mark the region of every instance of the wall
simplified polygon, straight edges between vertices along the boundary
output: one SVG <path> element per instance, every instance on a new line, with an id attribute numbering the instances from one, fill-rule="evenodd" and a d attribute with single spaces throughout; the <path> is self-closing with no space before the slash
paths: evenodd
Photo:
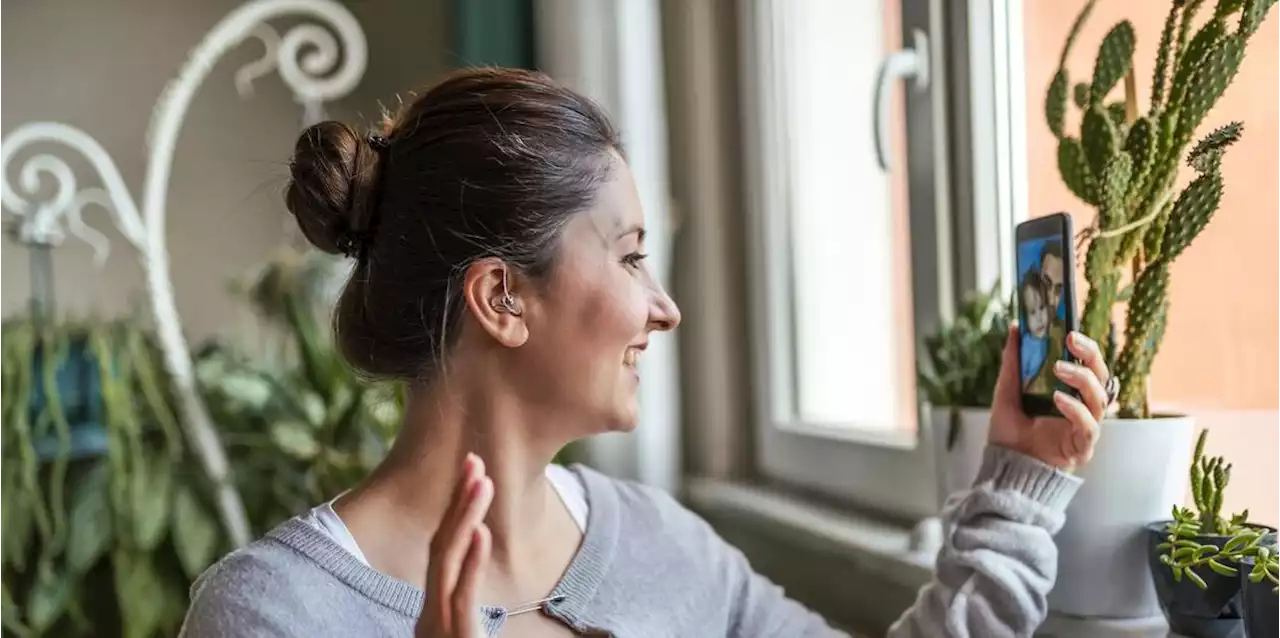
<path id="1" fill-rule="evenodd" d="M 1236 466 L 1224 508 L 1232 511 L 1249 507 L 1255 520 L 1275 525 L 1280 521 L 1274 451 L 1280 443 L 1280 381 L 1277 351 L 1280 346 L 1280 270 L 1277 266 L 1275 238 L 1280 232 L 1280 203 L 1275 176 L 1280 170 L 1280 83 L 1280 20 L 1275 9 L 1250 42 L 1246 58 L 1233 84 L 1201 126 L 1201 134 L 1235 119 L 1245 122 L 1244 138 L 1229 150 L 1223 161 L 1225 192 L 1222 204 L 1210 225 L 1172 267 L 1171 310 L 1166 336 L 1152 372 L 1151 399 L 1156 404 L 1196 415 L 1199 424 L 1210 428 L 1209 453 L 1226 455 Z M 1067 191 L 1056 169 L 1055 140 L 1044 122 L 1044 94 L 1056 69 L 1062 45 L 1083 0 L 1024 3 L 1027 55 L 1028 156 L 1030 160 L 1030 215 L 1041 215 L 1064 209 L 1076 214 L 1080 226 L 1092 221 L 1093 213 Z M 1147 104 L 1157 47 L 1169 2 L 1120 3 L 1099 1 L 1067 61 L 1074 83 L 1090 76 L 1098 45 L 1109 28 L 1126 17 L 1133 23 L 1137 37 L 1136 76 L 1141 104 Z M 1072 111 L 1067 129 L 1078 130 L 1078 115 Z M 1202 21 L 1216 3 L 1208 2 L 1200 11 Z"/>
<path id="2" fill-rule="evenodd" d="M 228 278 L 245 273 L 295 231 L 280 196 L 288 174 L 287 160 L 301 123 L 301 110 L 276 74 L 258 79 L 252 99 L 239 98 L 232 78 L 237 69 L 261 55 L 261 46 L 250 40 L 222 59 L 200 90 L 188 114 L 179 142 L 170 185 L 168 235 L 176 297 L 187 333 L 195 340 L 242 325 L 248 317 L 227 291 Z M 239 3 L 226 0 L 114 0 L 108 3 L 73 0 L 6 2 L 3 7 L 3 132 L 33 120 L 59 121 L 81 128 L 94 137 L 110 152 L 136 199 L 145 170 L 144 135 L 155 99 L 205 33 Z M 395 106 L 397 92 L 423 87 L 449 66 L 450 0 L 424 0 L 397 4 L 394 12 L 377 3 L 351 3 L 369 41 L 369 70 L 353 95 L 327 108 L 329 116 L 357 123 L 377 119 L 380 103 Z M 66 314 L 111 316 L 146 308 L 141 269 L 131 248 L 112 228 L 102 210 L 86 213 L 89 223 L 110 236 L 113 251 L 103 271 L 95 271 L 89 247 L 75 239 L 54 252 L 58 308 Z M 0 309 L 6 317 L 25 310 L 29 293 L 27 250 L 11 241 L 3 241 Z M 83 185 L 96 186 L 96 178 L 83 163 L 72 162 Z"/>

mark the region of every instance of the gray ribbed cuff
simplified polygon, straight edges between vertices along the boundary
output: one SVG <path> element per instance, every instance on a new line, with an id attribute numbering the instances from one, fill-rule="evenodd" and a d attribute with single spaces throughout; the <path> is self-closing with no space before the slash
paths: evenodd
<path id="1" fill-rule="evenodd" d="M 1015 491 L 1047 507 L 1060 511 L 1064 510 L 1084 480 L 1031 457 L 1000 446 L 988 445 L 975 484 L 991 483 L 995 491 L 1009 490 Z"/>

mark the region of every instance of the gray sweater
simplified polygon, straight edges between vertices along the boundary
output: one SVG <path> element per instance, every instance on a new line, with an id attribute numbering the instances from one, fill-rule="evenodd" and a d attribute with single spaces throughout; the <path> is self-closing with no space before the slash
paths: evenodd
<path id="1" fill-rule="evenodd" d="M 543 611 L 583 633 L 630 638 L 690 637 L 709 638 L 822 637 L 843 636 L 753 570 L 743 555 L 720 538 L 710 526 L 662 491 L 613 479 L 577 465 L 590 506 L 588 524 L 581 546 Z M 892 637 L 1030 636 L 1046 615 L 1046 596 L 1055 579 L 1056 551 L 1052 536 L 1063 523 L 1063 511 L 1081 480 L 1006 449 L 988 448 L 975 487 L 950 501 L 943 514 L 946 534 L 936 567 L 936 576 L 889 632 Z M 262 539 L 222 559 L 197 580 L 182 635 L 188 638 L 223 636 L 410 636 L 424 599 L 423 590 L 369 568 L 321 532 L 295 518 Z M 487 606 L 480 610 L 489 636 L 501 636 L 507 610 Z"/>

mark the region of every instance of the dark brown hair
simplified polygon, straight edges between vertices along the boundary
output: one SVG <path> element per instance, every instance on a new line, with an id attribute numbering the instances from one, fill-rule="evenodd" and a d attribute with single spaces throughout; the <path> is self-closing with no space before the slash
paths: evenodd
<path id="1" fill-rule="evenodd" d="M 599 185 L 610 177 L 611 149 L 621 154 L 619 135 L 599 106 L 537 72 L 482 67 L 455 72 L 420 97 L 368 138 L 343 123 L 327 121 L 304 130 L 295 147 L 286 202 L 307 238 L 321 251 L 353 255 L 357 262 L 334 312 L 334 329 L 341 352 L 356 370 L 375 378 L 424 379 L 438 368 L 462 315 L 461 284 L 466 268 L 478 259 L 495 257 L 533 279 L 546 275 L 554 266 L 561 230 L 572 215 L 593 205 Z"/>
<path id="2" fill-rule="evenodd" d="M 1061 247 L 1057 241 L 1046 241 L 1043 245 L 1039 264 L 1042 270 L 1043 270 L 1045 259 L 1051 256 L 1056 258 L 1060 261 L 1063 261 L 1063 252 Z"/>

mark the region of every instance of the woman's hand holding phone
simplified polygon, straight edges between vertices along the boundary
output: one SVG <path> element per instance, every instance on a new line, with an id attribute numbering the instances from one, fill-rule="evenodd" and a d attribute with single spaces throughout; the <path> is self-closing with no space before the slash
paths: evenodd
<path id="1" fill-rule="evenodd" d="M 492 500 L 494 491 L 492 480 L 486 476 L 483 460 L 470 453 L 464 463 L 463 473 L 448 509 L 431 541 L 425 602 L 415 628 L 415 638 L 481 638 L 484 634 L 480 625 L 477 593 L 481 573 L 489 558 L 491 547 L 491 533 L 483 521 Z"/>
<path id="2" fill-rule="evenodd" d="M 1099 424 L 1107 408 L 1108 400 L 1105 385 L 1109 372 L 1098 346 L 1093 340 L 1078 332 L 1069 333 L 1066 346 L 1079 363 L 1057 361 L 1054 368 L 1055 377 L 1080 393 L 1080 399 L 1062 391 L 1054 391 L 1053 402 L 1062 416 L 1030 416 L 1023 411 L 1020 377 L 1018 331 L 1017 324 L 1010 327 L 1003 353 L 1001 367 L 994 394 L 988 442 L 1031 456 L 1049 465 L 1072 470 L 1090 459 L 1099 433 Z"/>

